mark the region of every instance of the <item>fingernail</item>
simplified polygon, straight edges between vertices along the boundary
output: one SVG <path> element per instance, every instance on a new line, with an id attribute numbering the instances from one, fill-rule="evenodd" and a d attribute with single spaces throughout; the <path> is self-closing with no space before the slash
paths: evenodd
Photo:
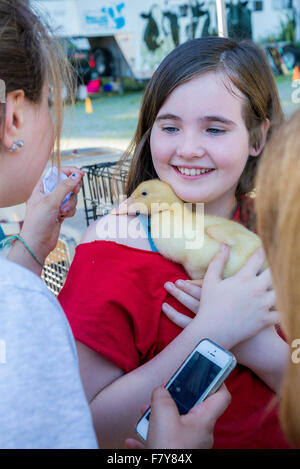
<path id="1" fill-rule="evenodd" d="M 68 207 L 66 208 L 61 209 L 62 212 L 64 213 L 68 213 L 70 209 Z"/>
<path id="2" fill-rule="evenodd" d="M 162 310 L 164 311 L 168 311 L 169 307 L 167 303 L 163 303 L 162 306 Z"/>
<path id="3" fill-rule="evenodd" d="M 173 284 L 170 282 L 166 282 L 164 286 L 166 290 L 167 289 L 168 291 L 168 289 L 172 289 L 173 288 Z"/>
<path id="4" fill-rule="evenodd" d="M 228 247 L 226 244 L 222 244 L 221 250 L 224 251 L 225 251 L 229 248 Z"/>
<path id="5" fill-rule="evenodd" d="M 181 287 L 185 286 L 184 285 L 184 281 L 182 280 L 178 280 L 174 283 L 177 285 Z"/>

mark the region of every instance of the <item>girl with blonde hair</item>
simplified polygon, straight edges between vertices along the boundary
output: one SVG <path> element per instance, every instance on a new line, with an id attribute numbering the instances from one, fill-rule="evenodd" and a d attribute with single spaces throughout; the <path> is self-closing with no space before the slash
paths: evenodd
<path id="1" fill-rule="evenodd" d="M 282 425 L 289 442 L 292 446 L 300 448 L 300 407 L 299 403 L 300 383 L 300 257 L 300 117 L 300 111 L 297 111 L 288 122 L 283 125 L 272 138 L 263 156 L 257 179 L 257 192 L 256 205 L 259 233 L 262 239 L 268 262 L 271 269 L 277 300 L 277 308 L 281 313 L 282 327 L 287 340 L 290 346 L 290 355 L 284 381 L 282 385 L 280 411 Z"/>

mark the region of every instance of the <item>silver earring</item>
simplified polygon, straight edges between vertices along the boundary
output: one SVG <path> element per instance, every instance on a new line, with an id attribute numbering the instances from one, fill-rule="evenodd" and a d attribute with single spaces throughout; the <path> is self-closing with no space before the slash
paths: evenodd
<path id="1" fill-rule="evenodd" d="M 24 141 L 22 140 L 17 140 L 19 141 L 15 141 L 12 146 L 9 150 L 10 152 L 14 152 L 15 151 L 19 148 L 22 148 L 24 145 Z"/>
<path id="2" fill-rule="evenodd" d="M 14 142 L 12 146 L 8 151 L 12 152 L 16 151 L 18 147 L 17 146 Z"/>

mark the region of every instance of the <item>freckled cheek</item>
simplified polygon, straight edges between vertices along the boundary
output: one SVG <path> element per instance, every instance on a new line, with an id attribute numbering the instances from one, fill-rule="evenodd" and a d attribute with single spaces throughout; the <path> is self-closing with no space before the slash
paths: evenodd
<path id="1" fill-rule="evenodd" d="M 153 131 L 150 138 L 150 148 L 153 162 L 154 166 L 159 165 L 168 161 L 169 157 L 169 150 L 168 146 L 165 141 L 160 134 L 157 134 L 157 132 Z"/>
<path id="2" fill-rule="evenodd" d="M 158 153 L 158 154 L 154 152 L 154 155 L 152 152 L 152 159 L 154 168 L 157 174 L 160 177 L 160 179 L 163 174 L 166 167 L 166 160 L 161 153 Z"/>
<path id="3" fill-rule="evenodd" d="M 221 153 L 214 156 L 214 158 L 215 162 L 219 168 L 223 168 L 225 169 L 235 166 L 235 159 L 232 154 L 227 154 L 224 152 Z"/>
<path id="4" fill-rule="evenodd" d="M 248 156 L 248 149 L 242 145 L 237 140 L 226 142 L 223 139 L 222 143 L 214 146 L 209 149 L 209 153 L 212 158 L 214 162 L 219 168 L 230 169 L 234 169 L 239 170 L 240 166 L 242 168 L 246 163 Z"/>
<path id="5" fill-rule="evenodd" d="M 231 165 L 234 158 L 233 157 L 232 151 L 227 147 L 225 143 L 221 142 L 217 142 L 213 145 L 206 145 L 205 150 L 206 152 L 212 160 L 215 165 L 220 169 L 223 168 L 227 168 Z"/>
<path id="6" fill-rule="evenodd" d="M 176 155 L 176 140 L 168 135 L 164 134 L 161 131 L 157 132 L 153 131 L 151 135 L 150 142 L 150 146 L 154 167 L 156 163 L 166 165 L 164 164 L 169 164 L 171 159 Z"/>

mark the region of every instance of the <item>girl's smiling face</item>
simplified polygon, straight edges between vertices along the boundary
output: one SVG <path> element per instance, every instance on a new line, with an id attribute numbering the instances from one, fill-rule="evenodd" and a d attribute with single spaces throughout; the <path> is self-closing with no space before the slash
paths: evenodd
<path id="1" fill-rule="evenodd" d="M 243 118 L 242 111 L 246 99 L 236 87 L 230 83 L 229 91 L 224 84 L 224 76 L 214 72 L 209 72 L 195 78 L 177 87 L 168 97 L 159 111 L 152 129 L 150 139 L 150 145 L 154 167 L 160 179 L 170 184 L 177 195 L 186 202 L 204 202 L 206 212 L 229 217 L 236 204 L 235 193 L 238 182 L 250 154 L 254 156 L 261 152 L 250 147 L 248 131 Z"/>

